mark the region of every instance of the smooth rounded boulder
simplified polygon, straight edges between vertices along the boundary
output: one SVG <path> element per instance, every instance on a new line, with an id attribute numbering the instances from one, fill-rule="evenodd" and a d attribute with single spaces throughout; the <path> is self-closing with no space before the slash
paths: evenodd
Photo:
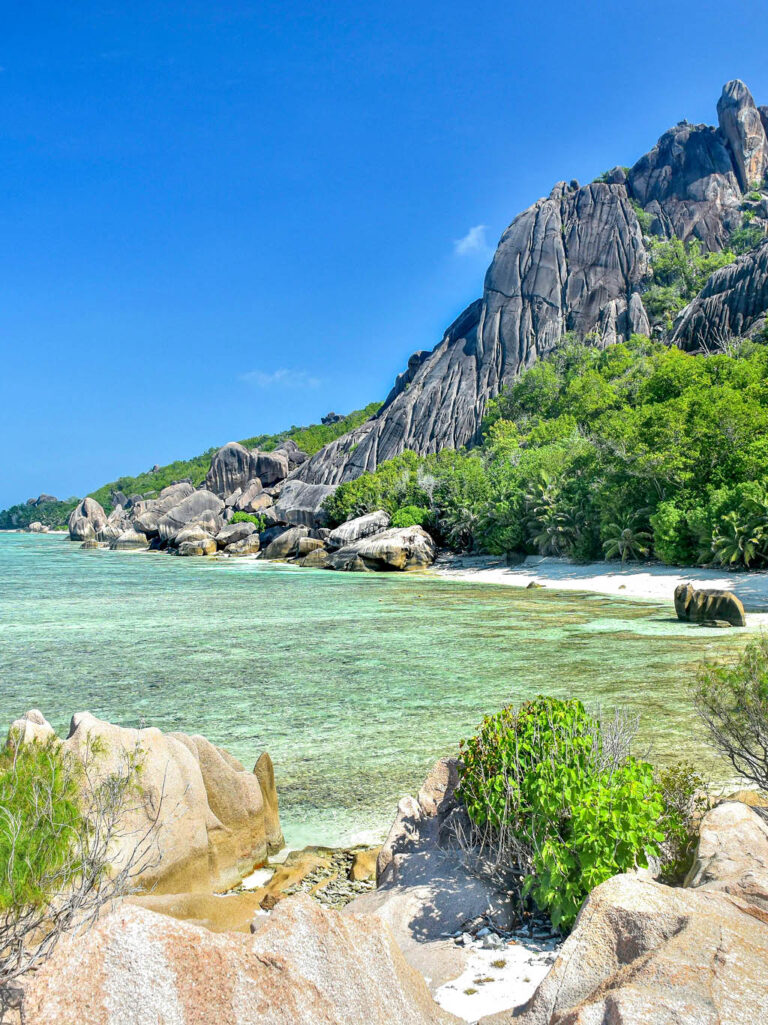
<path id="1" fill-rule="evenodd" d="M 99 754 L 90 766 L 96 779 L 124 770 L 129 760 L 137 760 L 140 768 L 137 778 L 138 799 L 131 802 L 122 819 L 113 864 L 118 868 L 140 837 L 157 821 L 155 839 L 158 854 L 137 879 L 140 889 L 157 893 L 220 892 L 237 885 L 245 875 L 283 845 L 274 779 L 262 772 L 267 792 L 267 808 L 258 775 L 247 771 L 232 755 L 201 737 L 178 733 L 166 734 L 155 728 L 130 729 L 112 725 L 84 711 L 73 716 L 68 737 L 61 742 L 62 750 L 82 759 L 95 744 Z M 56 736 L 40 711 L 34 709 L 12 724 L 8 735 L 26 743 Z"/>
<path id="2" fill-rule="evenodd" d="M 230 545 L 238 542 L 244 540 L 256 531 L 256 526 L 253 522 L 247 521 L 232 523 L 224 527 L 216 534 L 215 539 L 219 548 L 223 549 Z"/>
<path id="3" fill-rule="evenodd" d="M 378 510 L 349 520 L 332 530 L 328 538 L 328 547 L 337 549 L 362 539 L 379 533 L 389 528 L 391 521 L 389 514 L 383 510 Z"/>
<path id="4" fill-rule="evenodd" d="M 207 527 L 215 527 L 217 532 L 223 524 L 222 515 L 224 508 L 224 503 L 221 498 L 206 490 L 200 490 L 192 493 L 170 509 L 159 520 L 157 526 L 158 535 L 164 540 L 168 540 L 183 527 L 192 523 L 199 523 Z"/>
<path id="5" fill-rule="evenodd" d="M 214 454 L 205 482 L 208 490 L 223 498 L 230 495 L 238 489 L 244 489 L 247 483 L 256 475 L 254 454 L 238 442 L 230 442 L 225 445 Z"/>
<path id="6" fill-rule="evenodd" d="M 435 544 L 429 534 L 421 527 L 417 525 L 403 528 L 391 528 L 380 533 L 345 546 L 329 556 L 327 568 L 336 570 L 353 571 L 397 571 L 425 569 L 435 561 Z"/>
<path id="7" fill-rule="evenodd" d="M 269 543 L 264 552 L 264 558 L 271 560 L 281 560 L 290 558 L 296 555 L 300 540 L 308 535 L 309 529 L 304 526 L 296 526 L 283 531 Z"/>
<path id="8" fill-rule="evenodd" d="M 70 514 L 68 521 L 71 540 L 87 540 L 95 538 L 96 532 L 107 523 L 107 517 L 101 505 L 90 497 L 83 498 Z"/>
<path id="9" fill-rule="evenodd" d="M 695 589 L 691 583 L 677 585 L 674 594 L 674 605 L 678 620 L 702 624 L 719 622 L 728 623 L 733 626 L 740 627 L 746 626 L 746 619 L 743 605 L 739 598 L 730 591 L 711 589 Z"/>
<path id="10" fill-rule="evenodd" d="M 136 550 L 146 550 L 148 546 L 148 541 L 145 534 L 129 529 L 110 541 L 110 548 L 113 550 L 123 551 Z"/>

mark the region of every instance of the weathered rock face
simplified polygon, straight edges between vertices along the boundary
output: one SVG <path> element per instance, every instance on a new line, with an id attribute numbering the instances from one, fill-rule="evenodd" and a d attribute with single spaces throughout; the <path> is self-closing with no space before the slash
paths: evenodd
<path id="1" fill-rule="evenodd" d="M 331 531 L 328 540 L 328 548 L 339 548 L 387 529 L 391 522 L 389 514 L 382 509 L 347 521 Z"/>
<path id="2" fill-rule="evenodd" d="M 208 473 L 206 477 L 206 489 L 222 497 L 226 497 L 239 488 L 243 488 L 255 475 L 255 462 L 253 454 L 239 443 L 230 442 L 218 450 L 214 456 Z"/>
<path id="3" fill-rule="evenodd" d="M 255 555 L 259 553 L 261 547 L 259 535 L 255 533 L 244 539 L 228 545 L 226 551 L 228 555 L 244 556 L 247 555 Z"/>
<path id="4" fill-rule="evenodd" d="M 147 536 L 132 529 L 128 529 L 110 541 L 110 548 L 113 550 L 145 550 L 148 546 Z"/>
<path id="5" fill-rule="evenodd" d="M 690 889 L 670 888 L 638 875 L 619 875 L 603 883 L 590 894 L 551 971 L 524 1007 L 483 1020 L 483 1025 L 665 1025 L 689 1022 L 716 1025 L 735 1025 L 763 1020 L 768 1014 L 768 991 L 764 984 L 764 967 L 768 953 L 768 918 L 764 901 L 768 890 L 768 829 L 751 808 L 723 805 L 704 816 L 700 867 Z"/>
<path id="6" fill-rule="evenodd" d="M 741 80 L 733 80 L 725 85 L 717 107 L 720 128 L 728 143 L 734 158 L 740 185 L 744 191 L 762 183 L 768 166 L 768 144 L 761 116 L 747 87 Z"/>
<path id="7" fill-rule="evenodd" d="M 737 627 L 744 627 L 746 623 L 744 608 L 739 598 L 729 591 L 696 589 L 690 584 L 679 584 L 674 593 L 675 610 L 679 620 L 698 623 L 725 622 Z"/>
<path id="8" fill-rule="evenodd" d="M 86 497 L 78 504 L 69 516 L 68 524 L 71 539 L 80 541 L 94 539 L 96 534 L 107 522 L 107 517 L 101 505 L 92 498 Z"/>
<path id="9" fill-rule="evenodd" d="M 317 484 L 308 484 L 296 479 L 287 481 L 280 492 L 280 496 L 274 506 L 275 513 L 279 520 L 294 525 L 304 525 L 310 527 L 316 527 L 326 525 L 327 517 L 322 507 L 326 498 L 335 491 L 335 487 Z"/>
<path id="10" fill-rule="evenodd" d="M 707 249 L 721 249 L 742 220 L 742 191 L 768 168 L 768 150 L 761 116 L 743 82 L 727 83 L 719 106 L 720 128 L 682 122 L 663 135 L 656 146 L 627 173 L 618 167 L 605 181 L 582 187 L 559 183 L 549 195 L 518 216 L 503 235 L 486 278 L 483 296 L 464 310 L 432 352 L 414 353 L 377 416 L 324 448 L 292 473 L 292 478 L 318 484 L 335 484 L 354 478 L 407 449 L 426 454 L 475 442 L 488 400 L 536 360 L 556 348 L 567 330 L 604 346 L 650 330 L 641 295 L 647 281 L 648 256 L 633 204 L 640 204 L 651 217 L 654 234 L 701 240 Z M 717 327 L 740 332 L 768 303 L 751 282 L 735 302 L 740 314 Z"/>
<path id="11" fill-rule="evenodd" d="M 161 858 L 144 872 L 139 881 L 144 888 L 159 893 L 222 891 L 236 885 L 255 866 L 283 845 L 277 814 L 277 800 L 272 776 L 266 801 L 257 775 L 248 772 L 229 753 L 210 744 L 205 738 L 177 733 L 165 734 L 154 728 L 136 730 L 114 726 L 85 712 L 73 716 L 69 735 L 62 743 L 64 750 L 80 756 L 90 741 L 98 740 L 103 751 L 93 771 L 107 773 L 122 770 L 126 758 L 138 755 L 142 766 L 139 781 L 141 796 L 125 816 L 125 837 L 119 844 L 113 864 L 119 865 L 127 850 L 158 816 L 157 842 Z M 39 712 L 33 711 L 10 727 L 26 741 L 52 736 L 54 732 Z"/>
<path id="12" fill-rule="evenodd" d="M 254 449 L 253 456 L 253 467 L 254 471 L 251 476 L 258 477 L 264 487 L 269 487 L 286 478 L 290 471 L 290 466 L 287 453 L 283 451 L 263 452 Z"/>
<path id="13" fill-rule="evenodd" d="M 189 482 L 181 482 L 167 486 L 161 491 L 157 499 L 143 500 L 131 503 L 131 512 L 134 529 L 145 534 L 149 537 L 158 537 L 158 524 L 160 520 L 168 511 L 182 503 L 184 499 L 194 494 L 195 490 Z"/>
<path id="14" fill-rule="evenodd" d="M 653 218 L 651 231 L 669 238 L 676 236 L 686 241 L 697 237 L 708 250 L 717 250 L 726 246 L 730 233 L 741 224 L 741 192 L 726 141 L 718 130 L 706 125 L 695 125 L 683 122 L 663 134 L 655 147 L 632 167 L 628 175 L 629 192 Z"/>
<path id="15" fill-rule="evenodd" d="M 204 539 L 193 541 L 183 541 L 178 546 L 177 555 L 187 557 L 198 557 L 215 555 L 218 547 L 216 542 L 212 537 L 208 536 Z"/>
<path id="16" fill-rule="evenodd" d="M 418 525 L 404 528 L 391 528 L 375 535 L 352 543 L 329 555 L 326 565 L 328 569 L 352 571 L 376 570 L 381 571 L 422 569 L 431 565 L 435 557 L 435 545 L 428 533 Z"/>
<path id="17" fill-rule="evenodd" d="M 581 188 L 560 183 L 553 192 L 516 218 L 503 235 L 486 278 L 483 298 L 472 304 L 447 331 L 440 345 L 427 358 L 420 358 L 406 388 L 394 388 L 392 397 L 375 418 L 323 449 L 295 472 L 296 479 L 329 484 L 353 478 L 408 448 L 423 454 L 461 446 L 475 439 L 488 400 L 523 369 L 556 347 L 565 331 L 596 332 L 603 346 L 649 329 L 639 290 L 647 270 L 647 258 L 637 217 L 623 185 L 596 183 Z"/>
<path id="18" fill-rule="evenodd" d="M 219 548 L 225 548 L 230 545 L 245 539 L 255 532 L 256 528 L 255 524 L 251 522 L 246 521 L 232 524 L 226 526 L 216 535 L 215 539 Z"/>
<path id="19" fill-rule="evenodd" d="M 83 937 L 66 938 L 27 987 L 24 1000 L 24 1025 L 51 1025 L 56 1022 L 84 1025 L 252 1025 L 422 1025 L 457 1025 L 458 1020 L 440 1009 L 430 997 L 423 979 L 407 964 L 386 925 L 372 916 L 346 916 L 324 909 L 303 894 L 280 904 L 252 937 L 233 933 L 219 934 L 126 904 L 102 919 Z"/>
<path id="20" fill-rule="evenodd" d="M 252 478 L 245 485 L 233 504 L 235 510 L 250 513 L 254 513 L 258 511 L 262 508 L 272 504 L 271 498 L 264 493 L 261 481 L 257 478 Z"/>
<path id="21" fill-rule="evenodd" d="M 409 963 L 427 977 L 432 992 L 462 972 L 468 960 L 468 952 L 454 943 L 450 935 L 461 929 L 466 921 L 480 915 L 489 914 L 497 926 L 504 928 L 512 924 L 508 897 L 490 883 L 467 871 L 451 842 L 450 828 L 446 828 L 456 809 L 454 791 L 458 781 L 456 759 L 443 758 L 433 767 L 416 798 L 408 795 L 400 801 L 394 823 L 377 859 L 377 890 L 358 897 L 347 906 L 345 913 L 368 913 L 383 919 L 391 928 Z"/>
<path id="22" fill-rule="evenodd" d="M 297 554 L 299 541 L 308 535 L 310 529 L 301 525 L 281 532 L 277 537 L 270 541 L 264 551 L 264 558 L 271 560 L 277 560 L 291 558 Z"/>
<path id="23" fill-rule="evenodd" d="M 736 262 L 723 267 L 712 274 L 699 294 L 680 314 L 673 328 L 670 342 L 687 351 L 715 351 L 731 338 L 746 336 L 763 327 L 768 309 L 768 239 L 757 248 L 740 257 Z"/>
<path id="24" fill-rule="evenodd" d="M 157 522 L 157 533 L 162 540 L 169 540 L 184 526 L 195 523 L 205 526 L 211 533 L 216 533 L 223 525 L 222 515 L 224 508 L 224 503 L 219 497 L 205 490 L 195 491 L 186 497 L 178 504 L 169 509 Z"/>

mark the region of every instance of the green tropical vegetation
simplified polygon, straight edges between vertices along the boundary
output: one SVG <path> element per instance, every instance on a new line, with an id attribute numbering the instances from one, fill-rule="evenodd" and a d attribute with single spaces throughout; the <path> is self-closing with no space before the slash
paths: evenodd
<path id="1" fill-rule="evenodd" d="M 264 517 L 255 514 L 251 514 L 238 510 L 233 515 L 230 523 L 234 524 L 240 522 L 250 522 L 256 525 L 257 531 L 260 532 L 264 530 L 266 526 L 266 522 Z"/>
<path id="2" fill-rule="evenodd" d="M 422 458 L 408 451 L 353 481 L 343 483 L 325 505 L 334 523 L 383 507 L 395 517 L 402 508 L 415 506 L 428 512 L 420 522 L 448 547 L 498 554 L 518 553 L 567 556 L 580 560 L 654 558 L 674 565 L 721 565 L 736 568 L 768 567 L 768 347 L 748 340 L 731 346 L 731 354 L 690 354 L 636 334 L 628 342 L 602 349 L 568 337 L 556 352 L 534 365 L 488 406 L 481 444 L 460 452 L 446 450 Z"/>
<path id="3" fill-rule="evenodd" d="M 669 239 L 649 238 L 651 283 L 643 295 L 643 302 L 652 325 L 666 331 L 670 329 L 676 316 L 701 290 L 710 274 L 735 260 L 737 254 L 732 247 L 715 252 L 707 252 L 697 238 L 686 243 L 676 238 Z M 739 246 L 744 245 L 746 240 L 739 237 Z M 739 252 L 747 250 L 739 248 Z"/>
<path id="4" fill-rule="evenodd" d="M 648 865 L 651 859 L 665 865 L 668 880 L 686 870 L 694 844 L 694 795 L 700 782 L 689 766 L 678 765 L 662 774 L 630 753 L 632 730 L 623 719 L 605 720 L 587 711 L 580 701 L 541 696 L 485 717 L 476 735 L 461 744 L 457 796 L 463 804 L 476 831 L 474 841 L 492 849 L 518 884 L 518 899 L 524 903 L 527 897 L 550 916 L 553 926 L 569 930 L 588 892 L 613 875 Z"/>

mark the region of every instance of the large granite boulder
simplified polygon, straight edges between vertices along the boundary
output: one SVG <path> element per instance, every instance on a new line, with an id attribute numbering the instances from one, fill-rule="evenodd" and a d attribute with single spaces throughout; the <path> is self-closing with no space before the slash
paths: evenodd
<path id="1" fill-rule="evenodd" d="M 131 506 L 131 512 L 134 529 L 145 534 L 150 538 L 159 536 L 158 522 L 167 512 L 181 503 L 196 492 L 191 483 L 185 481 L 170 485 L 161 490 L 157 498 L 144 500 L 132 501 Z"/>
<path id="2" fill-rule="evenodd" d="M 25 1025 L 51 1025 L 55 1022 L 82 1025 L 303 1025 L 456 1025 L 459 1021 L 433 1003 L 423 979 L 407 964 L 387 927 L 375 917 L 347 915 L 324 909 L 305 894 L 280 903 L 270 915 L 257 918 L 258 929 L 251 937 L 240 933 L 218 933 L 128 904 L 101 918 L 87 934 L 62 940 L 51 958 L 26 986 L 23 1009 Z"/>
<path id="3" fill-rule="evenodd" d="M 443 758 L 432 768 L 417 797 L 407 796 L 400 801 L 395 820 L 377 859 L 377 889 L 356 898 L 345 909 L 345 913 L 364 913 L 378 916 L 391 928 L 408 962 L 427 978 L 432 992 L 463 972 L 471 953 L 454 942 L 452 937 L 468 920 L 487 914 L 499 929 L 511 927 L 511 912 L 508 896 L 489 881 L 467 871 L 450 828 L 451 817 L 457 812 L 454 793 L 458 780 L 456 759 Z"/>
<path id="4" fill-rule="evenodd" d="M 253 533 L 246 538 L 228 545 L 226 549 L 226 554 L 235 556 L 256 555 L 260 552 L 261 546 L 259 534 Z"/>
<path id="5" fill-rule="evenodd" d="M 752 808 L 723 805 L 704 816 L 698 869 L 689 888 L 671 888 L 655 882 L 646 875 L 617 875 L 596 888 L 589 896 L 553 967 L 526 1005 L 483 1020 L 482 1025 L 610 1025 L 743 1025 L 768 1018 L 768 990 L 764 984 L 765 965 L 768 961 L 768 918 L 765 899 L 768 894 L 768 828 Z"/>
<path id="6" fill-rule="evenodd" d="M 271 560 L 281 560 L 291 558 L 297 554 L 300 540 L 308 535 L 309 529 L 304 526 L 296 526 L 281 532 L 268 543 L 263 554 L 264 558 Z"/>
<path id="7" fill-rule="evenodd" d="M 675 236 L 687 241 L 697 237 L 708 250 L 719 250 L 727 245 L 731 232 L 741 225 L 741 192 L 728 146 L 720 131 L 710 126 L 684 121 L 665 132 L 651 151 L 639 159 L 628 173 L 628 187 L 633 198 L 652 216 L 651 229 L 653 233 L 670 238 Z"/>
<path id="8" fill-rule="evenodd" d="M 215 539 L 219 548 L 224 548 L 247 538 L 256 531 L 256 525 L 252 522 L 246 521 L 229 524 L 224 527 L 216 534 Z"/>
<path id="9" fill-rule="evenodd" d="M 241 511 L 249 513 L 254 513 L 272 504 L 271 498 L 264 493 L 263 487 L 261 481 L 257 478 L 252 478 L 245 485 L 233 504 L 233 508 L 237 511 Z"/>
<path id="10" fill-rule="evenodd" d="M 239 443 L 231 442 L 225 445 L 214 454 L 206 479 L 206 488 L 211 492 L 223 498 L 231 494 L 239 488 L 243 489 L 256 475 L 254 454 Z"/>
<path id="11" fill-rule="evenodd" d="M 148 541 L 147 536 L 132 529 L 128 529 L 117 536 L 110 541 L 110 548 L 113 550 L 146 550 L 148 546 Z"/>
<path id="12" fill-rule="evenodd" d="M 177 545 L 177 553 L 179 556 L 190 557 L 199 557 L 215 555 L 218 549 L 217 543 L 210 535 L 203 539 L 192 541 L 184 541 Z"/>
<path id="13" fill-rule="evenodd" d="M 756 185 L 762 185 L 768 166 L 768 142 L 761 117 L 749 90 L 743 82 L 737 79 L 727 83 L 718 102 L 717 111 L 720 128 L 727 141 L 735 163 L 740 186 L 745 193 Z"/>
<path id="14" fill-rule="evenodd" d="M 375 535 L 354 542 L 330 554 L 326 565 L 328 569 L 354 571 L 377 570 L 385 571 L 424 569 L 434 562 L 436 550 L 432 537 L 421 527 L 417 525 L 403 528 L 391 528 Z"/>
<path id="15" fill-rule="evenodd" d="M 107 517 L 101 505 L 92 498 L 87 497 L 82 499 L 70 514 L 68 521 L 68 525 L 71 539 L 81 541 L 94 539 L 97 532 L 107 523 Z"/>
<path id="16" fill-rule="evenodd" d="M 217 533 L 223 524 L 222 514 L 224 509 L 224 503 L 221 498 L 206 490 L 195 491 L 177 504 L 170 508 L 157 522 L 157 533 L 162 540 L 170 540 L 182 527 L 195 523 L 202 525 L 212 533 Z"/>
<path id="17" fill-rule="evenodd" d="M 733 263 L 720 268 L 710 276 L 701 292 L 681 312 L 674 324 L 670 342 L 689 352 L 709 352 L 718 350 L 732 338 L 750 335 L 764 326 L 768 307 L 768 238 L 755 249 L 746 253 Z"/>
<path id="18" fill-rule="evenodd" d="M 306 452 L 300 449 L 296 442 L 291 439 L 287 439 L 276 448 L 275 452 L 284 453 L 288 460 L 290 469 L 294 469 L 303 463 L 309 458 Z"/>
<path id="19" fill-rule="evenodd" d="M 674 594 L 675 611 L 679 620 L 698 623 L 726 622 L 737 627 L 746 627 L 746 619 L 743 605 L 739 598 L 729 591 L 710 589 L 695 589 L 691 583 L 677 585 Z"/>
<path id="20" fill-rule="evenodd" d="M 283 451 L 264 452 L 257 450 L 252 453 L 254 462 L 254 471 L 252 475 L 259 478 L 263 486 L 269 487 L 286 478 L 290 471 L 290 465 L 287 453 Z"/>
<path id="21" fill-rule="evenodd" d="M 176 733 L 165 734 L 156 728 L 130 729 L 115 726 L 85 712 L 74 714 L 68 737 L 62 741 L 63 750 L 82 757 L 89 743 L 97 742 L 101 753 L 91 770 L 98 775 L 121 771 L 127 759 L 138 755 L 141 767 L 137 780 L 139 799 L 132 802 L 121 824 L 121 838 L 117 843 L 113 864 L 118 867 L 139 836 L 145 834 L 157 816 L 156 840 L 160 857 L 153 860 L 138 880 L 143 889 L 161 893 L 222 891 L 237 885 L 244 876 L 284 844 L 278 821 L 274 777 L 261 770 L 261 776 L 249 772 L 225 750 L 215 747 L 202 737 Z M 10 734 L 28 742 L 53 736 L 53 730 L 38 711 L 34 711 L 12 724 Z M 259 779 L 268 786 L 267 802 Z"/>
<path id="22" fill-rule="evenodd" d="M 378 510 L 349 520 L 332 530 L 327 541 L 329 548 L 340 548 L 351 543 L 381 532 L 389 527 L 391 520 L 389 514 L 382 510 Z"/>
<path id="23" fill-rule="evenodd" d="M 335 491 L 335 487 L 321 484 L 307 484 L 295 478 L 286 482 L 274 507 L 275 514 L 283 522 L 294 525 L 304 525 L 310 527 L 320 527 L 325 525 L 328 519 L 323 507 L 324 500 Z"/>

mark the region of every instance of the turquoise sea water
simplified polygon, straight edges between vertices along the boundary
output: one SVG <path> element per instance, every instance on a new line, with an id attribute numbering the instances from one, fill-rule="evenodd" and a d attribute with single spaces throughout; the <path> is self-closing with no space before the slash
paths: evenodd
<path id="1" fill-rule="evenodd" d="M 642 715 L 641 741 L 661 759 L 687 754 L 714 763 L 687 696 L 686 683 L 701 658 L 728 654 L 743 644 L 743 636 L 679 624 L 667 609 L 600 597 L 448 581 L 431 576 L 338 574 L 234 559 L 221 561 L 82 549 L 60 537 L 0 533 L 0 723 L 8 722 L 33 706 L 41 709 L 57 729 L 66 731 L 71 713 L 84 709 L 124 725 L 148 725 L 203 734 L 251 767 L 261 750 L 269 750 L 275 762 L 284 831 L 289 844 L 340 843 L 387 830 L 401 794 L 415 790 L 434 759 L 454 749 L 486 712 L 542 691 L 609 706 L 622 704 Z"/>

